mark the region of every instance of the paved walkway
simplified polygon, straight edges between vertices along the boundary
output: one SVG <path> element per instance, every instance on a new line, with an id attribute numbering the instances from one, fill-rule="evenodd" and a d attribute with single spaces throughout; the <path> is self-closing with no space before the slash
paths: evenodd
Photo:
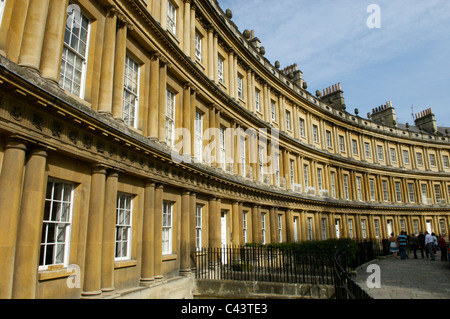
<path id="1" fill-rule="evenodd" d="M 450 275 L 449 262 L 440 261 L 440 253 L 438 251 L 435 262 L 430 259 L 422 259 L 419 253 L 418 260 L 414 259 L 412 254 L 409 255 L 409 259 L 403 260 L 399 258 L 395 259 L 391 256 L 383 259 L 378 259 L 357 269 L 357 275 L 352 276 L 356 283 L 375 299 L 450 299 Z M 380 270 L 381 278 L 381 288 L 375 288 L 369 289 L 367 283 L 368 276 L 372 276 L 368 283 L 374 283 L 374 271 L 367 272 L 370 264 L 378 265 Z"/>

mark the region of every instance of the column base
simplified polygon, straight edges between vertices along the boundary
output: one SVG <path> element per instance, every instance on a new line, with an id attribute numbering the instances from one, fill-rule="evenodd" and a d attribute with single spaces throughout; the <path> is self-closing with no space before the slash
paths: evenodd
<path id="1" fill-rule="evenodd" d="M 87 298 L 100 296 L 102 293 L 102 291 L 101 290 L 98 290 L 94 291 L 83 291 L 81 294 L 82 297 L 86 297 Z"/>
<path id="2" fill-rule="evenodd" d="M 153 278 L 141 278 L 140 281 L 139 285 L 144 287 L 148 287 L 152 286 L 155 282 L 155 278 L 151 277 Z"/>
<path id="3" fill-rule="evenodd" d="M 180 272 L 180 276 L 184 276 L 186 277 L 191 275 L 192 273 L 191 269 L 181 269 Z"/>

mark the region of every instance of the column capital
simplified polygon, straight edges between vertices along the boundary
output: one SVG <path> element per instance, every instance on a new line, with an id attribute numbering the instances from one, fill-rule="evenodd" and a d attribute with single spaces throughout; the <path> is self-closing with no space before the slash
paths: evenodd
<path id="1" fill-rule="evenodd" d="M 107 5 L 109 6 L 105 6 L 104 9 L 107 17 L 114 18 L 112 17 L 117 16 L 119 15 L 119 11 L 117 7 L 114 5 Z"/>

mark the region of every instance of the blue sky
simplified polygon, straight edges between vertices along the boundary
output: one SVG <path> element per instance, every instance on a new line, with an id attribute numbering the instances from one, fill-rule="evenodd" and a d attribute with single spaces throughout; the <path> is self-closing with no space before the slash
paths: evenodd
<path id="1" fill-rule="evenodd" d="M 416 113 L 431 107 L 436 117 L 438 126 L 450 127 L 450 0 L 291 0 L 218 0 L 223 11 L 229 8 L 233 14 L 232 20 L 242 33 L 245 29 L 255 30 L 255 34 L 261 41 L 266 50 L 266 58 L 274 65 L 276 60 L 280 61 L 281 68 L 297 63 L 312 94 L 336 83 L 341 83 L 348 111 L 353 113 L 355 108 L 359 108 L 359 114 L 364 117 L 375 108 L 391 100 L 396 111 L 398 122 L 413 124 L 412 109 Z M 374 11 L 367 11 L 370 4 L 376 4 L 380 8 L 381 28 L 369 28 L 366 22 Z"/>

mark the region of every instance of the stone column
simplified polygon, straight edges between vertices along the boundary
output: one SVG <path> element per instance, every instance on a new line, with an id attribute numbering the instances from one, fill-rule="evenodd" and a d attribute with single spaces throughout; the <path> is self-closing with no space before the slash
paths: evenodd
<path id="1" fill-rule="evenodd" d="M 191 212 L 190 207 L 191 209 L 190 196 L 190 191 L 186 190 L 182 192 L 181 201 L 181 224 L 180 257 L 180 274 L 184 276 L 191 274 L 190 253 L 190 223 L 189 219 L 191 214 L 195 214 L 195 211 Z"/>
<path id="2" fill-rule="evenodd" d="M 219 83 L 218 76 L 218 33 L 216 32 L 214 32 L 213 37 L 213 63 L 214 73 L 213 71 L 214 76 L 213 80 L 215 83 Z"/>
<path id="3" fill-rule="evenodd" d="M 0 280 L 0 299 L 10 299 L 12 295 L 14 263 L 19 218 L 24 167 L 26 147 L 26 143 L 19 139 L 12 138 L 8 142 L 5 148 L 0 177 L 0 237 L 1 241 L 0 252 L 0 272 L 2 275 L 2 280 Z"/>
<path id="4" fill-rule="evenodd" d="M 143 233 L 142 242 L 142 260 L 141 277 L 140 281 L 141 285 L 146 286 L 154 282 L 154 266 L 155 246 L 154 211 L 155 207 L 153 203 L 155 199 L 155 183 L 149 180 L 145 182 L 144 199 Z"/>
<path id="5" fill-rule="evenodd" d="M 196 214 L 197 204 L 196 200 L 197 194 L 193 192 L 191 192 L 190 197 L 190 209 L 191 213 L 189 217 L 190 229 L 189 227 L 190 235 L 189 237 L 190 245 L 189 251 L 193 253 L 196 251 Z M 201 241 L 201 244 L 199 248 L 203 248 L 203 241 Z M 203 220 L 203 216 L 202 216 L 202 222 Z"/>
<path id="6" fill-rule="evenodd" d="M 157 185 L 155 190 L 154 209 L 154 266 L 155 280 L 163 280 L 162 269 L 162 221 L 163 199 L 163 195 L 164 185 Z"/>
<path id="7" fill-rule="evenodd" d="M 103 223 L 105 198 L 106 168 L 102 165 L 95 165 L 92 170 L 91 180 L 90 197 L 86 246 L 85 268 L 84 281 L 82 296 L 93 296 L 101 294 L 101 281 L 102 259 Z"/>
<path id="8" fill-rule="evenodd" d="M 114 273 L 115 251 L 116 230 L 117 202 L 118 182 L 119 174 L 115 170 L 108 173 L 106 180 L 104 209 L 103 228 L 102 262 L 101 281 L 101 287 L 103 292 L 114 291 Z"/>
<path id="9" fill-rule="evenodd" d="M 236 77 L 234 66 L 234 51 L 230 49 L 228 52 L 228 82 L 229 92 L 228 92 L 231 98 L 236 98 L 235 89 L 236 91 L 235 84 L 235 75 Z"/>
<path id="10" fill-rule="evenodd" d="M 191 14 L 190 10 L 191 4 L 191 0 L 183 0 L 184 4 L 184 16 L 183 37 L 183 45 L 184 53 L 188 56 L 190 56 L 191 50 L 190 51 L 191 39 Z"/>
<path id="11" fill-rule="evenodd" d="M 25 66 L 33 68 L 37 70 L 39 69 L 44 38 L 49 0 L 34 0 L 29 2 L 23 35 L 22 36 L 22 43 L 19 58 L 19 65 Z"/>
<path id="12" fill-rule="evenodd" d="M 258 218 L 260 218 L 260 216 L 258 213 L 258 207 L 257 205 L 253 205 L 252 208 L 252 238 L 251 242 L 256 243 L 261 243 L 261 239 L 260 241 L 261 235 L 261 230 L 259 226 L 260 222 L 258 222 Z"/>
<path id="13" fill-rule="evenodd" d="M 232 217 L 232 244 L 237 246 L 241 245 L 240 227 L 239 224 L 240 213 L 239 206 L 239 202 L 235 201 L 233 201 L 232 206 L 232 213 L 231 211 Z"/>
<path id="14" fill-rule="evenodd" d="M 213 197 L 212 196 L 209 200 L 209 247 L 211 248 L 215 248 L 219 247 L 219 241 L 217 236 L 218 232 L 218 228 L 217 225 L 219 224 L 220 220 L 219 215 L 217 211 L 217 198 Z"/>
<path id="15" fill-rule="evenodd" d="M 150 84 L 149 93 L 150 93 L 148 109 L 148 124 L 147 135 L 152 138 L 158 138 L 158 128 L 159 104 L 159 97 L 160 89 L 159 91 L 160 79 L 160 70 L 159 53 L 155 53 L 151 56 L 150 77 Z"/>
<path id="16" fill-rule="evenodd" d="M 160 3 L 160 24 L 163 30 L 166 30 L 167 28 L 168 7 L 168 1 L 170 0 L 161 0 Z M 155 2 L 157 2 L 156 0 Z"/>
<path id="17" fill-rule="evenodd" d="M 212 26 L 209 26 L 207 30 L 207 34 L 208 52 L 208 59 L 207 64 L 208 62 L 208 69 L 207 67 L 208 72 L 208 76 L 211 80 L 215 81 L 214 74 L 214 30 Z"/>
<path id="18" fill-rule="evenodd" d="M 9 27 L 9 30 L 6 41 L 6 57 L 10 60 L 16 63 L 18 62 L 20 50 L 21 50 L 21 43 L 22 37 L 20 36 L 24 33 L 25 22 L 27 14 L 29 0 L 14 1 L 14 6 L 12 10 L 11 19 Z M 11 2 L 10 0 L 6 3 Z"/>
<path id="19" fill-rule="evenodd" d="M 5 56 L 6 56 L 6 45 L 10 28 L 11 18 L 14 4 L 16 3 L 12 1 L 5 1 L 5 4 L 2 18 L 0 26 L 0 55 Z"/>
<path id="20" fill-rule="evenodd" d="M 116 44 L 114 64 L 113 88 L 112 109 L 112 114 L 114 118 L 119 119 L 123 119 L 123 108 L 124 86 L 125 65 L 126 61 L 126 51 L 127 35 L 128 27 L 126 22 L 122 20 L 118 20 L 118 25 L 116 37 Z"/>
<path id="21" fill-rule="evenodd" d="M 39 148 L 33 149 L 26 165 L 23 184 L 22 199 L 18 228 L 15 261 L 13 291 L 12 297 L 19 299 L 34 299 L 36 296 L 37 272 L 39 264 L 39 258 L 42 227 L 39 227 L 42 223 L 44 215 L 44 201 L 46 190 L 46 171 L 47 153 L 45 149 Z"/>
<path id="22" fill-rule="evenodd" d="M 270 232 L 270 242 L 273 243 L 277 243 L 277 233 L 278 229 L 277 224 L 277 209 L 273 207 L 270 207 L 269 212 Z"/>
<path id="23" fill-rule="evenodd" d="M 116 40 L 116 23 L 117 21 L 116 8 L 112 6 L 106 8 L 106 12 L 104 33 L 103 50 L 101 63 L 100 84 L 98 111 L 101 113 L 107 113 L 112 114 L 113 81 L 114 75 L 114 64 Z"/>
<path id="24" fill-rule="evenodd" d="M 255 113 L 255 106 L 253 102 L 253 98 L 254 94 L 252 79 L 252 73 L 253 73 L 250 67 L 247 70 L 247 108 L 249 112 Z"/>
<path id="25" fill-rule="evenodd" d="M 197 90 L 193 87 L 191 87 L 190 106 L 190 126 L 189 124 L 191 134 L 190 147 L 191 152 L 190 154 L 192 157 L 195 156 L 195 147 L 194 149 L 195 141 L 195 132 L 192 131 L 195 127 L 195 122 L 196 102 L 196 95 Z"/>
<path id="26" fill-rule="evenodd" d="M 66 24 L 67 14 L 68 0 L 50 0 L 44 40 L 43 44 L 41 62 L 40 66 L 41 76 L 59 83 L 61 59 L 64 40 L 65 22 Z"/>
<path id="27" fill-rule="evenodd" d="M 294 238 L 293 219 L 293 211 L 292 209 L 288 209 L 285 216 L 286 218 L 286 232 L 287 242 L 294 242 Z"/>

